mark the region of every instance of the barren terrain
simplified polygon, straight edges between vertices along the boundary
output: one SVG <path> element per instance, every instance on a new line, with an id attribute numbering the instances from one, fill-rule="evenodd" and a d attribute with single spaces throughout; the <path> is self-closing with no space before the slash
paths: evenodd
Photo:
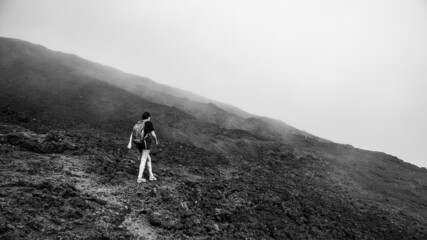
<path id="1" fill-rule="evenodd" d="M 191 95 L 185 100 L 185 93 L 141 79 L 68 55 L 16 40 L 2 38 L 0 44 L 0 239 L 427 239 L 427 171 L 384 153 L 366 151 L 347 145 L 337 144 L 306 133 L 278 121 L 250 115 L 228 105 L 205 103 L 205 99 Z M 137 167 L 136 151 L 125 149 L 132 126 L 145 110 L 151 111 L 160 144 L 152 150 L 153 168 L 159 181 L 136 184 Z M 137 84 L 150 83 L 155 94 L 148 96 L 143 92 L 138 95 Z M 128 90 L 122 85 L 127 81 L 136 83 Z"/>

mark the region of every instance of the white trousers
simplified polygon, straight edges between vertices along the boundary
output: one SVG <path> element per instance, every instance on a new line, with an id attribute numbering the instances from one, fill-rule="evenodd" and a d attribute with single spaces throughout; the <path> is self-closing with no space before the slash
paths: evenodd
<path id="1" fill-rule="evenodd" d="M 148 168 L 150 178 L 152 176 L 153 176 L 151 160 L 151 158 L 149 154 L 150 152 L 150 150 L 143 150 L 140 159 L 141 159 L 140 164 L 139 170 L 138 179 L 142 179 L 143 174 L 145 167 L 146 163 Z"/>

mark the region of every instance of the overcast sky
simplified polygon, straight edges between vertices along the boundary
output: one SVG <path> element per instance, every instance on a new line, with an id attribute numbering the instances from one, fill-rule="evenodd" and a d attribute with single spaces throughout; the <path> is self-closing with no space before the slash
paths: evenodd
<path id="1" fill-rule="evenodd" d="M 251 113 L 279 119 L 297 128 L 339 143 L 347 143 L 360 148 L 385 152 L 417 165 L 427 167 L 427 0 L 296 0 L 292 1 L 278 0 L 169 0 L 99 1 L 77 0 L 70 1 L 54 0 L 0 0 L 0 36 L 18 38 L 43 45 L 51 49 L 76 54 L 87 59 L 115 67 L 124 71 L 151 78 L 155 81 L 190 91 L 205 97 L 231 104 Z"/>

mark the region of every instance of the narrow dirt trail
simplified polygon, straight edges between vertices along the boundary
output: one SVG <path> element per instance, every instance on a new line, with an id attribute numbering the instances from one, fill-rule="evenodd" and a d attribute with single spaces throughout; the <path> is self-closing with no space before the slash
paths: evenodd
<path id="1" fill-rule="evenodd" d="M 103 230 L 122 229 L 122 234 L 115 234 L 120 238 L 125 236 L 137 239 L 158 239 L 156 231 L 150 224 L 146 215 L 141 213 L 141 209 L 144 209 L 144 202 L 139 200 L 140 196 L 150 193 L 149 188 L 155 186 L 149 185 L 141 188 L 128 175 L 119 175 L 122 184 L 103 183 L 105 177 L 94 174 L 90 170 L 91 163 L 83 156 L 77 156 L 58 154 L 41 154 L 22 151 L 16 151 L 9 154 L 1 155 L 0 188 L 2 196 L 17 195 L 16 201 L 1 201 L 1 208 L 9 223 L 4 223 L 4 230 L 13 233 L 19 228 L 36 239 L 42 236 L 47 239 L 63 236 L 63 239 L 83 239 L 83 237 L 93 237 L 97 234 L 83 234 L 79 226 L 92 227 L 87 222 L 95 220 L 95 224 L 99 229 L 98 234 L 108 236 Z M 39 201 L 44 204 L 40 206 L 32 201 Z M 57 197 L 52 191 L 56 190 L 60 192 Z M 76 222 L 67 226 L 61 226 L 72 221 Z M 61 215 L 68 207 L 69 212 Z M 38 221 L 38 225 L 35 225 L 34 219 Z M 65 234 L 59 233 L 65 229 Z M 39 212 L 42 208 L 45 213 Z M 113 221 L 109 218 L 118 218 Z M 42 199 L 36 199 L 37 195 Z"/>

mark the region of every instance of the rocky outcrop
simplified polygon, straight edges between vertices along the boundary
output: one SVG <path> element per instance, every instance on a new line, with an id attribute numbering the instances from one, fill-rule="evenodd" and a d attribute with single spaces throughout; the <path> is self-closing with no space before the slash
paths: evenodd
<path id="1" fill-rule="evenodd" d="M 63 133 L 57 132 L 49 132 L 45 134 L 38 134 L 26 129 L 19 128 L 18 130 L 6 125 L 2 125 L 2 131 L 7 133 L 0 133 L 0 144 L 9 144 L 14 145 L 27 150 L 40 153 L 61 153 L 67 150 L 76 150 L 77 146 L 71 142 L 67 140 Z"/>

